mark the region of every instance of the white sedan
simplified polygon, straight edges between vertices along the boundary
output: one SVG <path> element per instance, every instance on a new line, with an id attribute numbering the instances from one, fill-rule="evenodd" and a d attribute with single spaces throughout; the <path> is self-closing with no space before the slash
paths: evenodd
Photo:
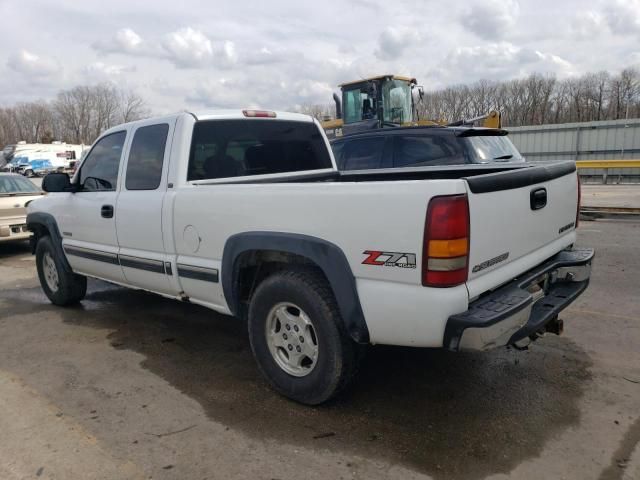
<path id="1" fill-rule="evenodd" d="M 40 197 L 45 194 L 32 182 L 18 174 L 6 173 L 0 173 L 0 242 L 19 240 L 25 240 L 29 238 L 32 233 L 27 230 L 26 221 L 26 204 L 30 201 Z"/>

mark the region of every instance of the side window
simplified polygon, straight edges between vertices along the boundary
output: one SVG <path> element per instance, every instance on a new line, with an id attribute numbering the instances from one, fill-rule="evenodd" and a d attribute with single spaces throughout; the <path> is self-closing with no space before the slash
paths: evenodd
<path id="1" fill-rule="evenodd" d="M 142 127 L 137 129 L 134 135 L 128 158 L 126 174 L 125 186 L 127 190 L 154 190 L 158 188 L 161 180 L 164 156 L 169 124 L 159 124 Z"/>
<path id="2" fill-rule="evenodd" d="M 108 135 L 100 139 L 94 146 L 81 166 L 80 175 L 80 181 L 83 191 L 106 191 L 115 190 L 117 182 L 119 165 L 126 136 L 126 132 L 122 131 Z"/>
<path id="3" fill-rule="evenodd" d="M 447 165 L 460 164 L 466 163 L 462 149 L 456 138 L 452 136 L 442 135 L 432 135 L 430 136 L 399 136 L 395 138 L 394 159 L 394 167 L 413 166 Z"/>
<path id="4" fill-rule="evenodd" d="M 382 167 L 383 150 L 385 138 L 381 137 L 373 137 L 347 141 L 343 148 L 340 169 L 345 170 L 377 169 Z"/>

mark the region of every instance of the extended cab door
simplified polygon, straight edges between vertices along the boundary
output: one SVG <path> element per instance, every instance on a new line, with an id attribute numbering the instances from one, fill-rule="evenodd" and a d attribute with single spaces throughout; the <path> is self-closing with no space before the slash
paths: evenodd
<path id="1" fill-rule="evenodd" d="M 77 176 L 78 191 L 67 194 L 66 201 L 60 203 L 56 216 L 63 239 L 63 247 L 69 262 L 74 271 L 120 283 L 124 283 L 124 276 L 118 260 L 118 242 L 116 234 L 115 207 L 118 194 L 117 188 L 120 166 L 128 132 L 124 129 L 103 136 L 94 145 L 82 164 Z"/>
<path id="2" fill-rule="evenodd" d="M 119 258 L 127 283 L 137 287 L 169 295 L 176 295 L 179 288 L 172 286 L 171 279 L 173 272 L 171 257 L 167 256 L 163 238 L 163 229 L 171 227 L 163 225 L 163 203 L 167 188 L 167 175 L 175 117 L 164 119 L 157 119 L 137 124 L 131 133 L 132 137 L 126 161 L 124 178 L 116 208 L 116 225 L 120 249 Z"/>

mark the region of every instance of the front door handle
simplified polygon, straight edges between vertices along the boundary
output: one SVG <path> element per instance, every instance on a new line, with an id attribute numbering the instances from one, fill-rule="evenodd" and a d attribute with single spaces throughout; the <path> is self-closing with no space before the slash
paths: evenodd
<path id="1" fill-rule="evenodd" d="M 112 218 L 114 213 L 114 207 L 111 205 L 103 205 L 101 208 L 101 216 L 104 218 Z"/>

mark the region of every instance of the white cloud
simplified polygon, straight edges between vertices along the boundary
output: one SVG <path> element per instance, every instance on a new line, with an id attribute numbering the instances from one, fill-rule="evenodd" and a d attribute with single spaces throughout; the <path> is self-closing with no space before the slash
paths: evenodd
<path id="1" fill-rule="evenodd" d="M 584 39 L 594 38 L 596 36 L 601 34 L 604 28 L 606 28 L 606 21 L 603 15 L 596 11 L 585 11 L 577 14 L 571 25 L 571 30 L 577 38 Z"/>
<path id="2" fill-rule="evenodd" d="M 420 41 L 420 36 L 416 29 L 405 27 L 386 27 L 380 35 L 378 41 L 378 48 L 375 52 L 376 57 L 382 60 L 391 60 L 399 58 L 403 53 L 411 44 Z"/>
<path id="3" fill-rule="evenodd" d="M 485 40 L 494 41 L 507 37 L 515 25 L 521 8 L 516 0 L 485 0 L 470 7 L 460 18 L 462 25 L 469 30 Z"/>
<path id="4" fill-rule="evenodd" d="M 225 58 L 228 62 L 234 63 L 237 61 L 237 57 L 236 48 L 234 42 L 228 40 L 224 42 L 222 50 Z"/>
<path id="5" fill-rule="evenodd" d="M 111 38 L 105 41 L 98 41 L 93 44 L 93 48 L 103 53 L 143 54 L 146 53 L 145 49 L 145 45 L 142 38 L 133 30 L 129 28 L 122 28 L 115 33 Z"/>
<path id="6" fill-rule="evenodd" d="M 258 104 L 265 108 L 284 108 L 303 103 L 329 103 L 338 83 L 383 73 L 396 73 L 414 76 L 428 89 L 480 79 L 504 80 L 537 72 L 551 72 L 563 77 L 578 73 L 603 70 L 618 71 L 638 61 L 640 0 L 472 0 L 444 5 L 436 1 L 399 0 L 395 2 L 380 0 L 297 2 L 278 0 L 246 3 L 155 0 L 153 9 L 132 0 L 115 0 L 105 12 L 104 6 L 93 2 L 35 0 L 28 2 L 0 2 L 0 14 L 12 22 L 4 22 L 0 55 L 0 103 L 7 104 L 40 97 L 52 98 L 60 88 L 110 79 L 142 92 L 153 110 L 166 112 L 186 107 L 244 106 Z M 64 29 L 60 25 L 85 26 Z"/>
<path id="7" fill-rule="evenodd" d="M 54 59 L 41 56 L 26 50 L 22 50 L 16 54 L 11 55 L 8 59 L 7 66 L 16 72 L 36 77 L 48 76 L 57 73 L 61 71 L 61 67 Z"/>
<path id="8" fill-rule="evenodd" d="M 206 66 L 210 66 L 213 62 L 214 54 L 212 43 L 207 36 L 200 31 L 189 27 L 167 34 L 162 45 L 166 53 L 168 59 L 181 68 L 194 68 Z"/>
<path id="9" fill-rule="evenodd" d="M 640 0 L 617 0 L 608 4 L 604 12 L 607 23 L 612 32 L 619 35 L 632 34 L 640 34 Z"/>
<path id="10" fill-rule="evenodd" d="M 460 77 L 455 83 L 463 83 L 483 78 L 500 80 L 522 76 L 532 72 L 543 73 L 552 73 L 562 77 L 574 75 L 574 67 L 570 62 L 557 55 L 528 48 L 519 47 L 507 42 L 501 42 L 469 47 L 459 47 L 452 50 L 440 67 L 444 74 L 450 77 Z"/>
<path id="11" fill-rule="evenodd" d="M 84 68 L 85 73 L 91 77 L 101 79 L 120 76 L 126 73 L 131 73 L 136 71 L 136 67 L 132 66 L 108 64 L 99 61 L 88 65 Z"/>

